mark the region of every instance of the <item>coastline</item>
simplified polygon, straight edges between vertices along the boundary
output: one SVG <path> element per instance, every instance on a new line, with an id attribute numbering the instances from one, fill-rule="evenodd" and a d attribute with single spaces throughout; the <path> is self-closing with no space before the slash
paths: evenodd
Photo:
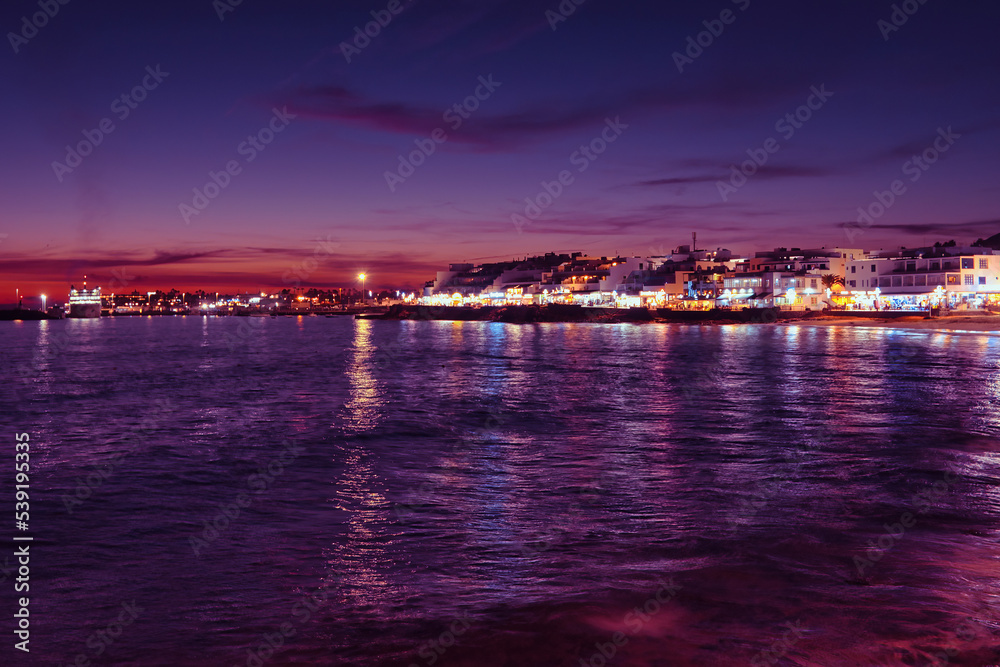
<path id="1" fill-rule="evenodd" d="M 922 316 L 904 317 L 891 319 L 883 318 L 853 318 L 822 316 L 811 318 L 807 321 L 781 322 L 782 325 L 826 327 L 868 327 L 939 331 L 962 331 L 986 333 L 1000 333 L 1000 316 L 976 314 L 969 315 L 953 314 L 946 316 L 929 319 Z"/>
<path id="2" fill-rule="evenodd" d="M 823 314 L 818 311 L 782 311 L 774 309 L 691 311 L 637 308 L 627 309 L 589 309 L 578 306 L 549 304 L 545 306 L 465 307 L 392 306 L 385 313 L 362 316 L 366 319 L 476 321 L 499 322 L 520 324 L 543 323 L 605 323 L 609 324 L 630 323 L 636 324 L 649 323 L 719 326 L 745 324 L 773 324 L 785 326 L 852 327 L 898 328 L 902 329 L 984 332 L 1000 332 L 1000 315 L 975 312 L 954 312 L 929 318 L 922 312 L 916 311 L 912 314 L 896 311 L 880 316 L 870 312 L 859 312 L 857 316 Z"/>

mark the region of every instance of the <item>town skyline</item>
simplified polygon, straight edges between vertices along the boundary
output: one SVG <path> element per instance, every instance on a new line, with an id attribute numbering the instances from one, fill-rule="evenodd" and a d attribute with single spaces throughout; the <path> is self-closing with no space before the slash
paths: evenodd
<path id="1" fill-rule="evenodd" d="M 740 252 L 723 246 L 703 247 L 712 245 L 699 242 L 695 231 L 689 242 L 640 254 L 607 252 L 591 254 L 580 251 L 549 251 L 541 253 L 481 260 L 455 260 L 433 267 L 418 284 L 387 284 L 379 282 L 376 276 L 368 273 L 355 275 L 338 284 L 310 282 L 309 277 L 318 271 L 321 255 L 311 258 L 316 266 L 304 261 L 285 272 L 282 283 L 261 281 L 253 285 L 217 288 L 188 284 L 160 286 L 144 285 L 142 280 L 127 268 L 113 269 L 105 283 L 94 282 L 105 274 L 90 275 L 89 280 L 46 291 L 34 292 L 18 287 L 15 293 L 20 295 L 24 308 L 39 308 L 45 302 L 51 305 L 64 302 L 63 293 L 71 288 L 102 288 L 103 297 L 156 294 L 161 296 L 174 295 L 218 295 L 227 298 L 258 294 L 262 296 L 316 294 L 338 295 L 345 301 L 368 293 L 373 300 L 380 294 L 385 298 L 410 294 L 419 300 L 428 286 L 433 290 L 441 271 L 462 265 L 479 266 L 513 265 L 554 258 L 603 260 L 652 259 L 679 262 L 685 257 L 710 257 L 722 267 L 735 261 L 745 272 L 756 259 L 780 255 L 783 251 L 790 257 L 845 250 L 849 245 L 809 247 L 788 244 L 764 248 L 759 247 Z M 984 248 L 991 253 L 1000 249 L 1000 233 L 987 238 L 978 238 L 973 241 L 939 240 L 919 246 L 896 245 L 890 248 L 868 248 L 862 244 L 850 250 L 861 250 L 868 256 L 894 257 L 901 253 L 940 248 L 944 251 L 953 249 Z M 11 303 L 0 297 L 0 308 L 17 307 L 16 297 Z M 831 269 L 830 274 L 847 282 L 846 271 L 839 273 Z M 716 253 L 725 250 L 724 260 Z"/>
<path id="2" fill-rule="evenodd" d="M 164 7 L 63 5 L 37 20 L 38 2 L 16 3 L 0 11 L 9 50 L 0 67 L 13 90 L 4 111 L 11 134 L 0 169 L 7 187 L 0 196 L 0 291 L 51 292 L 89 276 L 106 283 L 125 271 L 147 289 L 252 287 L 266 276 L 273 286 L 319 253 L 324 261 L 309 277 L 319 285 L 343 285 L 361 271 L 383 286 L 420 285 L 437 266 L 455 261 L 487 261 L 559 250 L 637 254 L 673 245 L 696 228 L 706 242 L 743 252 L 794 237 L 800 247 L 864 244 L 873 248 L 990 236 L 1000 220 L 994 174 L 1000 135 L 994 79 L 996 4 L 976 3 L 973 14 L 936 3 L 851 3 L 820 7 L 746 0 L 625 7 L 592 2 L 372 3 L 351 0 L 335 7 L 308 1 L 291 8 L 248 3 L 183 2 Z"/>

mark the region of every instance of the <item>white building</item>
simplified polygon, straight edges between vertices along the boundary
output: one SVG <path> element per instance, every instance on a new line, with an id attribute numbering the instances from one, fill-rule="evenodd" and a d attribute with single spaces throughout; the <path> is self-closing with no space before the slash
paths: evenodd
<path id="1" fill-rule="evenodd" d="M 1000 299 L 1000 255 L 995 255 L 993 249 L 968 247 L 964 248 L 926 248 L 913 251 L 903 251 L 892 255 L 855 260 L 848 263 L 845 285 L 849 293 L 864 297 L 876 296 L 905 305 L 932 305 L 942 298 L 953 306 L 963 303 L 973 307 L 996 302 Z"/>

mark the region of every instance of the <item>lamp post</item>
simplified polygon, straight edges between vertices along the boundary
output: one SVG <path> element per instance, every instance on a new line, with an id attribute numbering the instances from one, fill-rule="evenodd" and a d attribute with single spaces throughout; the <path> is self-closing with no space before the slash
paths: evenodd
<path id="1" fill-rule="evenodd" d="M 365 282 L 367 277 L 365 273 L 361 273 L 358 277 L 362 282 L 362 303 L 365 304 Z"/>

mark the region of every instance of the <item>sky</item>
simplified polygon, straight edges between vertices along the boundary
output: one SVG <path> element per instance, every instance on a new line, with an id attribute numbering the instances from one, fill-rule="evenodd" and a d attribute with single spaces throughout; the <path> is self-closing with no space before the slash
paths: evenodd
<path id="1" fill-rule="evenodd" d="M 205 0 L 163 3 L 12 0 L 0 8 L 3 145 L 0 157 L 0 302 L 13 302 L 14 293 L 61 295 L 84 280 L 116 293 L 169 288 L 244 291 L 301 286 L 356 286 L 363 271 L 369 288 L 418 288 L 449 263 L 495 261 L 548 252 L 649 255 L 667 252 L 698 234 L 699 246 L 747 252 L 778 247 L 912 247 L 949 239 L 968 242 L 1000 232 L 1000 44 L 995 35 L 1000 9 L 995 2 L 879 1 L 795 2 L 752 0 L 649 2 L 486 0 L 309 1 Z"/>

